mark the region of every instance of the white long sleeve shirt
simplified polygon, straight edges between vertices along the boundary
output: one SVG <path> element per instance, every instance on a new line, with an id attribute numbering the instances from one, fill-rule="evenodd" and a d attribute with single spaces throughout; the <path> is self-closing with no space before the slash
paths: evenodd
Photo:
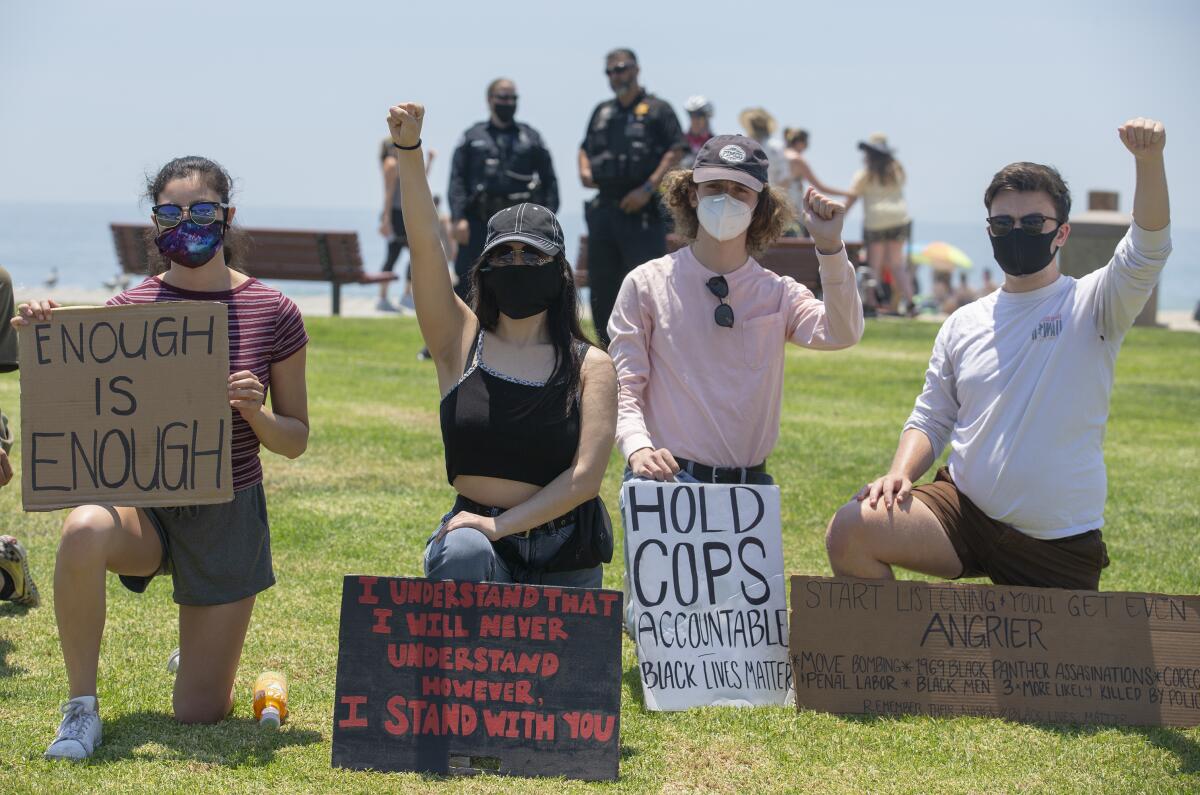
<path id="1" fill-rule="evenodd" d="M 1117 246 L 1110 264 L 1079 279 L 1063 276 L 1048 286 L 1027 293 L 996 291 L 956 311 L 944 323 L 935 341 L 924 388 L 905 426 L 925 432 L 937 456 L 950 443 L 949 470 L 958 488 L 989 516 L 1038 539 L 1063 538 L 1103 526 L 1106 494 L 1106 474 L 1102 449 L 1117 355 L 1124 336 L 1150 295 L 1171 250 L 1169 228 L 1152 232 L 1133 226 Z"/>

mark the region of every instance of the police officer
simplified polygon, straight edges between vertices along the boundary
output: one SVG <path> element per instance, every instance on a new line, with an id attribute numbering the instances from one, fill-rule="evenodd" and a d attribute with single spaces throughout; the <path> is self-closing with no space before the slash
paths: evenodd
<path id="1" fill-rule="evenodd" d="M 673 109 L 664 101 L 648 93 L 638 84 L 639 71 L 636 55 L 624 47 L 606 55 L 606 73 L 616 98 L 599 104 L 592 113 L 579 154 L 579 174 L 584 187 L 598 187 L 598 194 L 584 206 L 588 230 L 587 262 L 593 320 L 600 343 L 608 345 L 607 324 L 622 280 L 635 266 L 666 254 L 666 218 L 655 196 L 659 183 L 670 168 L 677 164 L 687 144 Z"/>
<path id="2" fill-rule="evenodd" d="M 453 155 L 448 194 L 454 238 L 460 245 L 454 265 L 459 278 L 456 290 L 465 300 L 469 284 L 468 271 L 483 250 L 488 219 L 498 211 L 523 202 L 534 202 L 556 212 L 559 206 L 558 187 L 549 152 L 536 129 L 515 120 L 518 96 L 514 81 L 502 78 L 490 83 L 486 92 L 491 117 L 468 128 Z"/>

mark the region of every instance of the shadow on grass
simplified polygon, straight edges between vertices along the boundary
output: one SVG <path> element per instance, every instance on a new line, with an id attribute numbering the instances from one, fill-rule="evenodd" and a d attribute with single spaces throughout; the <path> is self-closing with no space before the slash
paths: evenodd
<path id="1" fill-rule="evenodd" d="M 1194 774 L 1200 772 L 1200 743 L 1187 736 L 1182 729 L 1161 727 L 1105 725 L 1080 725 L 1032 723 L 1026 724 L 1065 738 L 1084 738 L 1104 732 L 1115 732 L 1129 736 L 1138 736 L 1151 745 L 1174 754 L 1178 761 L 1180 774 Z M 844 720 L 867 725 L 900 719 L 903 715 L 874 715 L 847 714 L 836 716 Z"/>
<path id="2" fill-rule="evenodd" d="M 308 745 L 319 742 L 323 739 L 319 732 L 288 727 L 275 731 L 263 729 L 250 717 L 233 717 L 212 725 L 184 725 L 165 713 L 148 711 L 123 714 L 114 719 L 105 721 L 103 743 L 97 750 L 94 761 L 101 762 L 140 758 L 162 758 L 192 761 L 235 768 L 265 766 L 273 761 L 277 750 L 291 746 Z"/>
<path id="3" fill-rule="evenodd" d="M 27 672 L 26 669 L 20 666 L 10 664 L 7 658 L 8 654 L 14 650 L 15 646 L 8 639 L 0 638 L 0 678 L 14 676 L 18 676 Z"/>

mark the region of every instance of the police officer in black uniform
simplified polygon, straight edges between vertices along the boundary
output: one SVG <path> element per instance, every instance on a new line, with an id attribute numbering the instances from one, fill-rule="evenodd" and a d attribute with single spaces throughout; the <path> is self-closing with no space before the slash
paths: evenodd
<path id="1" fill-rule="evenodd" d="M 648 93 L 638 84 L 639 68 L 633 51 L 621 48 L 606 55 L 606 73 L 616 98 L 599 104 L 592 113 L 579 154 L 579 174 L 584 187 L 598 187 L 598 194 L 584 206 L 588 229 L 587 266 L 593 319 L 599 340 L 608 345 L 607 325 L 619 288 L 626 274 L 639 264 L 666 254 L 666 217 L 655 192 L 668 170 L 677 164 L 687 144 L 674 111 L 668 103 Z"/>
<path id="2" fill-rule="evenodd" d="M 502 77 L 492 82 L 486 92 L 491 117 L 468 128 L 453 155 L 448 195 L 454 237 L 460 245 L 454 266 L 459 278 L 456 290 L 465 300 L 469 284 L 468 272 L 482 251 L 486 236 L 487 221 L 495 212 L 525 202 L 538 203 L 556 213 L 559 205 L 558 187 L 549 152 L 535 128 L 514 119 L 518 99 L 515 83 Z"/>

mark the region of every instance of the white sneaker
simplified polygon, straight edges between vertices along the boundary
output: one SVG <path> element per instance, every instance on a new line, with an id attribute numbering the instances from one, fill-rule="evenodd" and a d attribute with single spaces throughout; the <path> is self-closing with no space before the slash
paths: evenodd
<path id="1" fill-rule="evenodd" d="M 82 696 L 67 701 L 60 709 L 64 716 L 61 722 L 55 739 L 44 754 L 44 758 L 52 760 L 58 759 L 79 760 L 89 758 L 102 741 L 102 724 L 98 711 L 98 704 L 96 696 Z"/>
<path id="2" fill-rule="evenodd" d="M 169 654 L 166 667 L 168 673 L 174 674 L 178 671 L 180 656 L 180 649 L 177 647 Z"/>

